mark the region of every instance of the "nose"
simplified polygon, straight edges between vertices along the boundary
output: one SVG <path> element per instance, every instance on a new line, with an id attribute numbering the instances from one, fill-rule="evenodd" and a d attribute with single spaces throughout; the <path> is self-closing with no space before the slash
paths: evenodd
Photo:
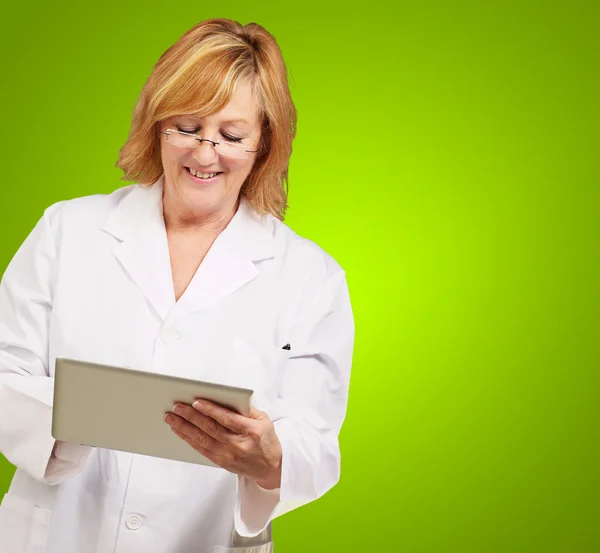
<path id="1" fill-rule="evenodd" d="M 194 150 L 194 156 L 197 161 L 200 165 L 210 165 L 216 162 L 218 157 L 218 154 L 215 149 L 213 142 L 207 139 L 203 139 L 196 147 Z"/>

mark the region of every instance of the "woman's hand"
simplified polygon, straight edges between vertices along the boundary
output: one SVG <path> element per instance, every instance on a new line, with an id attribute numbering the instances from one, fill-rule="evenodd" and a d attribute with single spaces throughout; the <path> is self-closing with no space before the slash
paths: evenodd
<path id="1" fill-rule="evenodd" d="M 179 403 L 174 406 L 173 413 L 165 414 L 164 421 L 171 426 L 171 430 L 196 450 L 216 464 L 229 471 L 253 480 L 264 489 L 274 489 L 281 486 L 281 477 L 282 448 L 272 423 L 267 414 L 252 407 L 248 418 L 207 400 L 200 399 L 191 406 Z"/>

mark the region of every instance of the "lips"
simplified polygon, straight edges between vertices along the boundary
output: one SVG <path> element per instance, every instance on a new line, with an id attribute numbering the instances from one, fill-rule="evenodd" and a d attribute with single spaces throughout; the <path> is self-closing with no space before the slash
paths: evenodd
<path id="1" fill-rule="evenodd" d="M 193 175 L 188 167 L 185 167 L 185 171 L 189 179 L 194 183 L 198 185 L 207 185 L 212 183 L 221 178 L 222 172 L 217 172 L 217 174 L 211 177 L 207 178 L 198 177 Z M 206 174 L 214 174 L 212 173 L 203 173 Z"/>

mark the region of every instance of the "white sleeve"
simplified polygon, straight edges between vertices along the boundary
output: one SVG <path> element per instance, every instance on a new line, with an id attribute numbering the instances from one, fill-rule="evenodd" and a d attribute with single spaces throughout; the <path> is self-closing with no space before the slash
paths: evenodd
<path id="1" fill-rule="evenodd" d="M 274 424 L 283 451 L 281 487 L 275 490 L 263 490 L 254 481 L 238 476 L 238 491 L 235 509 L 235 529 L 242 536 L 257 536 L 276 517 L 320 497 L 338 482 L 340 475 L 340 455 L 338 437 L 346 412 L 354 339 L 354 324 L 349 295 L 344 273 L 340 272 L 334 275 L 316 297 L 312 299 L 298 319 L 290 336 L 291 354 L 285 365 L 278 399 L 268 413 Z"/>
<path id="2" fill-rule="evenodd" d="M 49 353 L 49 327 L 56 273 L 57 253 L 46 212 L 22 245 L 8 266 L 0 284 L 0 452 L 14 465 L 36 479 L 51 484 L 56 484 L 79 473 L 83 468 L 91 449 L 83 446 L 55 442 L 51 435 L 51 428 L 54 380 L 49 375 L 48 365 Z"/>

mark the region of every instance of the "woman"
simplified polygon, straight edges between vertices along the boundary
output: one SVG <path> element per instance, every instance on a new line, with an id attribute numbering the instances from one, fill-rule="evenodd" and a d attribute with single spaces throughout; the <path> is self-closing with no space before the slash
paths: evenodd
<path id="1" fill-rule="evenodd" d="M 200 23 L 163 54 L 147 82 L 135 110 L 131 132 L 117 162 L 127 179 L 146 184 L 123 187 L 111 194 L 86 197 L 53 205 L 46 212 L 7 268 L 0 289 L 0 451 L 18 468 L 0 509 L 0 550 L 4 553 L 38 552 L 57 553 L 199 553 L 235 551 L 270 552 L 270 523 L 275 517 L 321 496 L 339 480 L 338 434 L 345 414 L 353 343 L 354 327 L 344 272 L 321 248 L 293 233 L 282 221 L 286 206 L 287 169 L 295 130 L 295 111 L 288 89 L 285 64 L 274 38 L 260 26 L 219 19 Z M 222 469 L 54 441 L 50 435 L 55 357 L 66 357 L 247 387 L 256 391 L 249 418 L 208 402 L 177 406 L 164 420 L 180 438 Z"/>

